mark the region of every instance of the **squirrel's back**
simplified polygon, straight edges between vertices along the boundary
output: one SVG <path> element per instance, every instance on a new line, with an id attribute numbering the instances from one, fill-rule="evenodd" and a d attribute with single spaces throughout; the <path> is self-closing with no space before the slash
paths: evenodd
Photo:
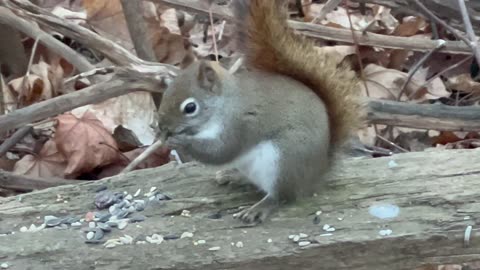
<path id="1" fill-rule="evenodd" d="M 346 64 L 338 65 L 334 56 L 316 49 L 313 42 L 301 36 L 297 35 L 288 27 L 286 7 L 286 0 L 235 0 L 233 3 L 238 36 L 236 41 L 244 53 L 247 66 L 260 70 L 288 76 L 304 84 L 314 91 L 324 103 L 327 109 L 330 126 L 330 133 L 331 143 L 335 145 L 346 139 L 351 131 L 361 124 L 360 114 L 361 105 L 356 101 L 355 88 L 357 81 L 355 73 Z"/>

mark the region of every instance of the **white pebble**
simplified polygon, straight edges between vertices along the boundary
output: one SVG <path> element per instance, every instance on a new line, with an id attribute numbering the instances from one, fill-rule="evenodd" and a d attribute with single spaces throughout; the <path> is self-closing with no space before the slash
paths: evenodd
<path id="1" fill-rule="evenodd" d="M 107 248 L 112 248 L 118 245 L 114 243 L 109 243 L 104 245 L 106 249 Z"/>
<path id="2" fill-rule="evenodd" d="M 137 241 L 136 244 L 145 244 L 148 242 L 144 241 Z"/>
<path id="3" fill-rule="evenodd" d="M 326 224 L 323 226 L 323 230 L 327 231 L 330 227 L 330 225 Z"/>
<path id="4" fill-rule="evenodd" d="M 126 200 L 130 200 L 129 201 L 133 199 L 133 196 L 130 194 L 128 194 L 125 198 Z"/>
<path id="5" fill-rule="evenodd" d="M 163 242 L 163 238 L 161 239 L 153 239 L 152 237 L 148 237 L 147 235 L 146 240 L 146 241 L 152 244 L 157 244 L 157 245 L 162 243 Z"/>
<path id="6" fill-rule="evenodd" d="M 304 233 L 300 233 L 299 236 L 300 238 L 304 238 L 308 237 L 308 235 Z"/>
<path id="7" fill-rule="evenodd" d="M 20 232 L 27 232 L 28 230 L 29 229 L 25 226 L 23 226 L 20 228 Z"/>
<path id="8" fill-rule="evenodd" d="M 298 244 L 300 247 L 307 246 L 311 244 L 311 242 L 309 241 L 300 241 Z"/>
<path id="9" fill-rule="evenodd" d="M 86 238 L 89 240 L 93 239 L 93 238 L 95 235 L 95 233 L 91 231 L 87 233 Z"/>
<path id="10" fill-rule="evenodd" d="M 138 197 L 141 192 L 141 189 L 138 189 L 134 194 L 133 196 L 136 197 Z"/>
<path id="11" fill-rule="evenodd" d="M 379 233 L 381 236 L 387 236 L 391 234 L 392 232 L 392 230 L 390 229 L 386 229 L 384 230 L 380 230 Z"/>
<path id="12" fill-rule="evenodd" d="M 190 216 L 190 211 L 188 210 L 184 210 L 181 212 L 181 216 L 190 217 L 191 215 Z"/>
<path id="13" fill-rule="evenodd" d="M 81 227 L 82 225 L 82 223 L 80 222 L 75 222 L 71 223 L 71 226 L 74 227 Z"/>
<path id="14" fill-rule="evenodd" d="M 292 234 L 293 235 L 289 235 L 288 238 L 288 239 L 292 239 L 296 236 Z"/>
<path id="15" fill-rule="evenodd" d="M 197 243 L 201 245 L 201 244 L 205 244 L 206 242 L 206 240 L 198 240 Z"/>
<path id="16" fill-rule="evenodd" d="M 210 251 L 217 251 L 221 249 L 220 246 L 215 246 L 208 249 Z"/>
<path id="17" fill-rule="evenodd" d="M 92 221 L 93 222 L 89 222 L 88 226 L 90 227 L 88 228 L 95 228 L 96 227 L 96 223 Z"/>
<path id="18" fill-rule="evenodd" d="M 295 235 L 293 239 L 294 242 L 298 242 L 300 240 L 300 236 L 299 235 Z"/>
<path id="19" fill-rule="evenodd" d="M 244 246 L 243 243 L 244 242 L 239 241 L 234 245 L 238 248 L 242 248 Z"/>
<path id="20" fill-rule="evenodd" d="M 272 243 L 274 241 L 270 238 L 268 239 L 267 240 L 268 243 Z"/>
<path id="21" fill-rule="evenodd" d="M 318 235 L 322 237 L 328 236 L 332 236 L 334 234 L 330 233 L 326 233 Z"/>
<path id="22" fill-rule="evenodd" d="M 129 223 L 125 220 L 121 220 L 118 224 L 118 229 L 122 230 L 126 228 L 128 224 Z"/>
<path id="23" fill-rule="evenodd" d="M 9 265 L 6 263 L 2 263 L 1 265 L 0 263 L 0 268 L 5 269 L 9 268 Z"/>
<path id="24" fill-rule="evenodd" d="M 123 237 L 119 237 L 119 238 L 123 245 L 124 244 L 132 244 L 133 242 L 133 237 L 132 237 L 128 235 L 124 235 Z"/>
<path id="25" fill-rule="evenodd" d="M 390 160 L 388 164 L 388 166 L 390 169 L 393 168 L 397 167 L 398 165 L 395 160 Z"/>
<path id="26" fill-rule="evenodd" d="M 343 217 L 338 217 L 337 219 L 340 221 L 344 220 L 343 219 Z"/>
<path id="27" fill-rule="evenodd" d="M 330 227 L 325 231 L 330 232 L 334 232 L 336 229 L 334 227 Z"/>
<path id="28" fill-rule="evenodd" d="M 190 232 L 185 232 L 180 236 L 181 240 L 183 238 L 189 238 L 193 237 L 194 234 Z"/>
<path id="29" fill-rule="evenodd" d="M 150 188 L 150 193 L 152 193 L 158 188 L 154 186 Z"/>
<path id="30" fill-rule="evenodd" d="M 317 212 L 314 214 L 318 216 L 322 214 L 322 211 L 318 210 L 320 211 L 315 211 Z"/>

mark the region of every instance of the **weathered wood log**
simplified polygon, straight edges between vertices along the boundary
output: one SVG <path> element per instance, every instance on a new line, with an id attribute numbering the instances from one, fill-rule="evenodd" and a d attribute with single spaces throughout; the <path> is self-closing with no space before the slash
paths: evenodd
<path id="1" fill-rule="evenodd" d="M 195 164 L 176 165 L 171 163 L 160 168 L 137 171 L 92 183 L 57 187 L 15 197 L 0 199 L 0 233 L 13 231 L 17 233 L 0 236 L 0 262 L 9 263 L 11 269 L 334 269 L 379 270 L 412 269 L 426 263 L 461 263 L 480 259 L 480 244 L 477 224 L 480 217 L 480 206 L 479 202 L 480 150 L 446 150 L 442 151 L 401 154 L 386 158 L 344 160 L 338 164 L 317 196 L 284 207 L 263 225 L 248 228 L 232 218 L 228 211 L 253 202 L 259 198 L 250 188 L 236 184 L 219 186 L 214 180 L 216 170 Z M 154 186 L 174 199 L 150 205 L 142 212 L 148 218 L 137 226 L 132 224 L 122 231 L 115 230 L 106 237 L 116 237 L 126 234 L 140 240 L 154 233 L 165 235 L 179 235 L 186 231 L 195 233 L 193 237 L 166 241 L 160 244 L 130 244 L 107 249 L 100 245 L 84 244 L 84 233 L 74 229 L 46 229 L 33 233 L 19 233 L 19 228 L 38 221 L 38 217 L 51 214 L 59 216 L 71 214 L 80 215 L 95 208 L 92 203 L 97 188 L 105 184 L 112 190 L 134 192 L 139 188 L 145 191 Z M 381 219 L 369 214 L 369 208 L 382 203 L 394 204 L 400 208 L 399 216 L 389 219 Z M 289 234 L 306 233 L 311 244 L 303 248 L 288 238 Z M 322 236 L 324 223 L 337 229 L 329 236 Z M 466 247 L 464 239 L 464 232 L 468 225 L 474 226 Z M 320 224 L 314 224 L 314 213 L 320 210 Z M 386 237 L 379 234 L 381 229 L 391 229 L 392 233 Z M 222 213 L 221 219 L 212 219 L 207 216 L 218 212 Z M 183 209 L 190 210 L 191 218 L 180 214 Z M 194 246 L 193 241 L 206 240 L 206 244 Z M 230 244 L 243 242 L 243 248 Z M 208 249 L 212 247 L 221 247 L 216 252 Z"/>

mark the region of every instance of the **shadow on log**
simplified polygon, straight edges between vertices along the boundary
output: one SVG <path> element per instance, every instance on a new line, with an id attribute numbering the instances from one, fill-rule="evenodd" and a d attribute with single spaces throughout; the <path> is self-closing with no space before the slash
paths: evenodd
<path id="1" fill-rule="evenodd" d="M 215 180 L 215 170 L 196 164 L 176 165 L 172 163 L 155 169 L 141 170 L 91 183 L 56 187 L 15 197 L 0 199 L 0 233 L 8 233 L 0 237 L 0 263 L 5 262 L 13 269 L 355 269 L 389 269 L 413 269 L 424 264 L 459 263 L 478 260 L 480 251 L 477 226 L 480 210 L 478 181 L 480 174 L 480 150 L 444 150 L 440 151 L 401 154 L 387 158 L 342 160 L 328 179 L 328 185 L 314 197 L 285 207 L 264 224 L 254 227 L 245 226 L 232 218 L 229 211 L 254 202 L 261 195 L 253 193 L 250 187 L 233 183 L 221 186 Z M 85 244 L 84 232 L 79 229 L 45 229 L 38 232 L 19 232 L 20 227 L 36 223 L 46 215 L 83 215 L 88 211 L 94 211 L 93 202 L 96 188 L 103 185 L 114 191 L 127 191 L 132 194 L 139 188 L 146 192 L 153 186 L 171 196 L 172 200 L 150 205 L 142 212 L 148 218 L 143 222 L 129 225 L 123 230 L 115 230 L 105 237 L 110 238 L 129 235 L 135 239 L 133 244 L 117 246 L 108 250 L 101 245 Z M 399 216 L 389 219 L 381 219 L 369 214 L 370 207 L 383 203 L 394 204 L 400 208 Z M 180 236 L 184 232 L 193 232 L 193 238 L 167 240 L 160 244 L 134 244 L 138 240 L 145 240 L 145 236 L 155 234 Z M 309 234 L 306 238 L 312 244 L 301 247 L 287 236 L 300 233 Z M 464 233 L 468 225 L 474 226 L 466 247 Z M 329 236 L 323 229 L 325 223 L 336 229 Z M 314 222 L 315 212 L 322 210 L 318 222 Z M 181 215 L 182 210 L 190 210 L 191 217 Z M 391 230 L 391 235 L 381 235 L 380 230 Z M 193 244 L 199 240 L 206 240 L 205 244 Z M 219 213 L 217 219 L 212 219 L 210 215 Z"/>

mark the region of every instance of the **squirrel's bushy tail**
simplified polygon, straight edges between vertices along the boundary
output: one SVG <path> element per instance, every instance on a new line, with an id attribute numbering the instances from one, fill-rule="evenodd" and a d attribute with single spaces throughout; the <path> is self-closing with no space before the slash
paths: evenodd
<path id="1" fill-rule="evenodd" d="M 233 8 L 237 26 L 238 44 L 245 55 L 247 65 L 265 71 L 282 74 L 298 80 L 312 89 L 324 102 L 328 111 L 330 124 L 331 140 L 333 144 L 341 143 L 361 122 L 361 105 L 356 101 L 355 88 L 357 81 L 355 74 L 347 64 L 338 65 L 334 56 L 317 49 L 312 41 L 294 33 L 288 26 L 285 0 L 233 0 Z"/>

